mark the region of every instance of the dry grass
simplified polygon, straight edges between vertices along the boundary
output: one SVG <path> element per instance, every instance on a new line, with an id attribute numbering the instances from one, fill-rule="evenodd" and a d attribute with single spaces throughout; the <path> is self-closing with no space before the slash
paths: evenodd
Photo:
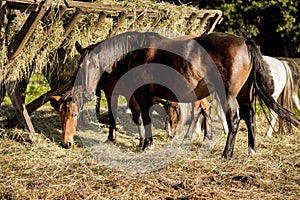
<path id="1" fill-rule="evenodd" d="M 201 142 L 193 142 L 186 154 L 163 168 L 155 171 L 144 173 L 132 173 L 109 167 L 98 160 L 83 146 L 79 137 L 75 137 L 76 146 L 70 150 L 64 149 L 60 146 L 61 135 L 59 118 L 56 112 L 46 107 L 34 113 L 33 120 L 37 133 L 33 135 L 36 141 L 31 144 L 23 141 L 11 139 L 12 135 L 22 135 L 22 131 L 18 129 L 7 130 L 0 128 L 0 199 L 7 199 L 298 199 L 300 194 L 300 133 L 299 129 L 294 128 L 294 134 L 283 135 L 275 134 L 270 140 L 266 135 L 266 121 L 260 116 L 257 125 L 257 153 L 254 157 L 247 154 L 247 140 L 246 129 L 243 122 L 238 134 L 233 158 L 227 160 L 220 157 L 225 143 L 225 134 L 206 157 L 199 157 L 198 153 L 201 148 Z M 118 141 L 116 145 L 119 149 L 127 149 L 146 158 L 149 154 L 141 154 L 134 145 L 138 143 L 136 138 L 125 134 L 121 127 L 122 133 L 118 133 Z M 158 136 L 155 140 L 157 150 L 160 144 L 169 140 Z M 101 125 L 103 132 L 98 135 L 106 136 L 106 129 Z M 129 116 L 122 114 L 120 118 L 124 118 L 126 124 Z"/>

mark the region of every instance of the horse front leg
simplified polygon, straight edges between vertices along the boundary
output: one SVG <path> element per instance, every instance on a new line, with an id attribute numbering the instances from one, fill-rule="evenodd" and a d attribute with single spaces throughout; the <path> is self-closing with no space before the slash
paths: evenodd
<path id="1" fill-rule="evenodd" d="M 141 112 L 144 128 L 145 132 L 145 136 L 143 148 L 144 151 L 148 150 L 153 148 L 153 139 L 151 125 L 151 113 L 149 113 L 149 111 L 153 103 L 152 98 L 144 94 L 145 95 L 135 95 L 137 101 Z"/>
<path id="2" fill-rule="evenodd" d="M 226 145 L 224 150 L 222 156 L 226 158 L 234 156 L 233 155 L 234 145 L 235 143 L 238 126 L 240 120 L 239 115 L 237 102 L 235 97 L 231 96 L 229 96 L 227 97 L 226 116 L 229 129 L 229 133 L 227 137 Z"/>
<path id="3" fill-rule="evenodd" d="M 202 113 L 204 120 L 204 140 L 209 139 L 207 140 L 212 140 L 213 138 L 212 127 L 212 123 L 210 115 L 210 113 L 209 109 L 202 109 Z"/>
<path id="4" fill-rule="evenodd" d="M 95 94 L 96 98 L 96 107 L 95 105 L 96 114 L 98 121 L 100 118 L 100 109 L 101 97 L 101 93 L 100 84 L 97 85 L 99 86 L 97 86 Z"/>
<path id="5" fill-rule="evenodd" d="M 113 96 L 109 93 L 105 92 L 105 94 L 107 101 L 108 105 L 109 121 L 109 134 L 107 139 L 106 142 L 114 142 L 116 139 L 116 123 L 115 119 L 117 118 L 117 106 L 118 96 L 116 95 Z"/>
<path id="6" fill-rule="evenodd" d="M 192 139 L 194 134 L 195 128 L 195 127 L 199 125 L 198 123 L 200 123 L 199 120 L 200 122 L 200 117 L 202 112 L 202 108 L 199 106 L 197 106 L 194 102 L 192 107 L 191 114 L 191 123 L 188 128 L 186 135 L 185 134 L 184 139 Z"/>

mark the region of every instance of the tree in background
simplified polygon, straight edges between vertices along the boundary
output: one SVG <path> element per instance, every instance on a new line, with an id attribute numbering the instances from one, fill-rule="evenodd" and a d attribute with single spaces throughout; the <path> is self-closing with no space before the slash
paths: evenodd
<path id="1" fill-rule="evenodd" d="M 223 13 L 223 21 L 216 29 L 216 31 L 228 32 L 254 40 L 261 46 L 262 53 L 266 55 L 275 56 L 300 57 L 300 42 L 299 38 L 300 32 L 300 2 L 297 0 L 221 0 L 202 0 L 198 1 L 184 0 L 171 0 L 170 2 L 177 4 L 184 3 L 193 5 L 203 9 L 220 9 Z"/>

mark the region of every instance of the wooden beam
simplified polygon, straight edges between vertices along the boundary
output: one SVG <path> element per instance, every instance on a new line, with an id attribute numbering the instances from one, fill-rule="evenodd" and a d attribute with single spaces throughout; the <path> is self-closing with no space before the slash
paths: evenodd
<path id="1" fill-rule="evenodd" d="M 200 25 L 199 23 L 200 28 L 201 28 L 206 25 L 207 22 L 210 17 L 211 17 L 209 13 L 206 13 L 200 21 Z"/>
<path id="2" fill-rule="evenodd" d="M 101 25 L 102 23 L 105 19 L 107 15 L 102 11 L 101 11 L 99 15 L 97 23 L 95 27 L 94 31 L 97 31 Z"/>
<path id="3" fill-rule="evenodd" d="M 221 23 L 222 19 L 222 15 L 221 15 L 217 13 L 216 13 L 214 17 L 212 19 L 213 23 L 212 24 L 209 28 L 208 33 L 207 31 L 208 34 L 212 32 L 215 28 L 216 25 Z"/>
<path id="4" fill-rule="evenodd" d="M 153 22 L 151 26 L 152 29 L 155 29 L 158 25 L 162 18 L 161 15 L 158 15 Z M 161 12 L 161 14 L 162 14 L 162 13 Z"/>
<path id="5" fill-rule="evenodd" d="M 7 22 L 6 11 L 6 5 L 5 7 L 6 2 L 1 0 L 0 7 L 0 28 L 1 30 L 3 26 L 9 22 Z"/>
<path id="6" fill-rule="evenodd" d="M 76 9 L 76 11 L 71 20 L 66 26 L 63 34 L 63 37 L 66 38 L 70 33 L 76 24 L 78 20 L 82 17 L 83 11 L 79 9 Z"/>
<path id="7" fill-rule="evenodd" d="M 124 21 L 125 23 L 126 17 L 126 12 L 121 12 L 118 17 L 118 19 L 114 24 L 110 30 L 110 31 L 107 37 L 110 37 L 114 35 L 119 27 L 121 26 Z"/>
<path id="8" fill-rule="evenodd" d="M 8 55 L 8 60 L 10 61 L 14 60 L 17 55 L 22 51 L 27 42 L 34 31 L 35 28 L 47 10 L 49 6 L 49 5 L 46 0 L 44 4 L 44 1 L 40 6 L 38 12 L 31 12 L 16 38 L 12 45 L 9 46 Z"/>
<path id="9" fill-rule="evenodd" d="M 64 14 L 66 10 L 66 8 L 64 7 L 60 7 L 58 13 L 55 17 L 55 18 L 50 26 L 46 28 L 45 33 L 43 36 L 43 39 L 40 41 L 42 41 L 39 48 L 41 49 L 39 50 L 41 50 L 45 49 L 46 45 L 45 47 L 45 43 L 47 39 L 47 38 L 49 35 L 53 30 L 55 26 L 60 20 L 61 18 Z M 46 18 L 49 16 L 43 16 Z M 35 55 L 35 56 L 36 57 L 38 54 Z M 48 44 L 47 42 L 46 46 Z M 50 7 L 49 10 L 51 9 Z"/>
<path id="10" fill-rule="evenodd" d="M 7 7 L 8 9 L 17 10 L 25 11 L 36 12 L 38 11 L 39 4 L 38 2 L 32 3 L 24 1 L 17 1 L 13 0 L 11 1 L 7 1 Z"/>
<path id="11" fill-rule="evenodd" d="M 72 88 L 72 81 L 68 81 L 68 82 L 62 85 L 58 88 L 53 89 L 42 95 L 27 105 L 26 106 L 27 113 L 30 114 L 46 103 L 50 100 L 52 96 L 58 95 L 62 95 L 63 94 Z M 17 125 L 18 121 L 18 120 L 17 116 L 14 117 L 5 121 L 5 127 L 7 128 L 11 128 Z"/>
<path id="12" fill-rule="evenodd" d="M 19 89 L 16 85 L 15 83 L 8 83 L 6 86 L 7 91 L 10 98 L 14 107 L 16 116 L 19 123 L 21 127 L 24 131 L 31 132 L 35 132 L 34 128 L 28 113 L 24 104 L 23 103 L 22 97 L 21 93 Z"/>
<path id="13" fill-rule="evenodd" d="M 197 15 L 194 11 L 190 16 L 187 23 L 187 26 L 184 32 L 187 34 L 189 31 L 189 30 L 197 18 Z"/>

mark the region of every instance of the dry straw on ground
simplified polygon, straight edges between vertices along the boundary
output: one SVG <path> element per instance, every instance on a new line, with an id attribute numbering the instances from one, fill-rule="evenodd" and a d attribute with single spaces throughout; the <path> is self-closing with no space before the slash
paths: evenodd
<path id="1" fill-rule="evenodd" d="M 247 153 L 247 131 L 243 122 L 240 126 L 235 148 L 234 157 L 228 160 L 221 158 L 226 138 L 224 134 L 221 139 L 206 157 L 199 157 L 198 152 L 201 148 L 201 140 L 195 141 L 183 156 L 161 169 L 147 173 L 135 174 L 118 170 L 102 164 L 82 145 L 80 138 L 75 137 L 76 146 L 68 150 L 60 147 L 61 127 L 57 113 L 50 108 L 44 108 L 34 113 L 33 120 L 38 134 L 34 134 L 35 140 L 32 144 L 22 141 L 11 140 L 11 136 L 22 136 L 23 132 L 18 129 L 6 130 L 0 129 L 0 164 L 1 168 L 0 177 L 0 199 L 213 199 L 298 199 L 300 192 L 300 148 L 299 144 L 300 138 L 299 128 L 294 128 L 294 134 L 281 135 L 274 133 L 274 137 L 270 139 L 266 136 L 266 119 L 262 116 L 258 117 L 257 128 L 257 155 L 251 157 Z M 147 155 L 134 150 L 138 142 L 137 138 L 128 136 L 122 131 L 118 133 L 117 147 L 122 148 L 128 148 L 136 152 L 136 154 Z M 160 143 L 171 141 L 163 137 L 156 137 L 155 141 L 158 145 L 154 151 L 159 148 Z M 128 123 L 128 116 L 121 114 L 119 123 L 121 126 Z M 100 133 L 106 138 L 107 131 Z"/>

